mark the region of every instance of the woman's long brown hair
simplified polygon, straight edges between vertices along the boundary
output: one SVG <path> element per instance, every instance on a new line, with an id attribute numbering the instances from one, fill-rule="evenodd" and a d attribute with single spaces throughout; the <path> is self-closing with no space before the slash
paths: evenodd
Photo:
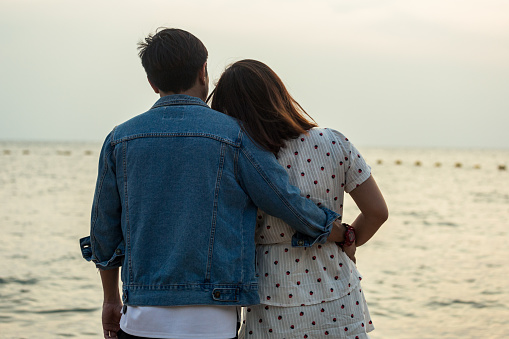
<path id="1" fill-rule="evenodd" d="M 247 59 L 236 62 L 228 67 L 220 78 L 214 90 L 208 98 L 207 103 L 212 97 L 211 108 L 224 113 L 240 120 L 242 127 L 251 138 L 263 148 L 277 155 L 279 151 L 285 144 L 286 140 L 296 138 L 310 129 L 318 125 L 291 96 L 280 79 L 275 72 L 262 62 Z M 305 116 L 309 117 L 312 121 L 308 120 Z"/>

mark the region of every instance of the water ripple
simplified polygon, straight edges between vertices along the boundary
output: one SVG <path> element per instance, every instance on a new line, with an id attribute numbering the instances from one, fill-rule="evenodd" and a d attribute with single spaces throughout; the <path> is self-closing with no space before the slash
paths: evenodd
<path id="1" fill-rule="evenodd" d="M 446 301 L 438 302 L 440 301 L 433 301 L 426 304 L 426 306 L 433 307 L 433 308 L 438 307 L 443 307 L 459 305 L 463 305 L 470 306 L 477 309 L 491 307 L 499 307 L 504 306 L 494 301 L 479 302 L 473 301 L 468 301 L 456 299 L 448 301 Z"/>
<path id="2" fill-rule="evenodd" d="M 23 314 L 53 314 L 74 313 L 89 313 L 98 311 L 101 308 L 94 307 L 96 308 L 79 308 L 61 309 L 39 310 L 17 310 L 12 313 Z"/>
<path id="3" fill-rule="evenodd" d="M 47 314 L 66 313 L 81 313 L 94 312 L 100 309 L 98 308 L 74 308 L 70 309 L 59 309 L 49 310 L 33 311 L 28 313 Z"/>
<path id="4" fill-rule="evenodd" d="M 452 222 L 437 222 L 436 225 L 441 226 L 453 227 L 457 227 L 460 226 L 456 223 Z"/>
<path id="5" fill-rule="evenodd" d="M 15 284 L 30 285 L 34 285 L 38 283 L 40 281 L 39 280 L 35 278 L 25 279 L 19 279 L 11 277 L 7 277 L 9 278 L 0 278 L 0 285 L 3 284 Z"/>

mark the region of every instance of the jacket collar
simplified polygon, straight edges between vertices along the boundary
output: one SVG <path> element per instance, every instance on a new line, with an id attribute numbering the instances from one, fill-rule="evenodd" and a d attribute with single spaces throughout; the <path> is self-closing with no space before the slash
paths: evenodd
<path id="1" fill-rule="evenodd" d="M 181 105 L 197 105 L 207 107 L 209 107 L 204 101 L 196 97 L 191 96 L 182 94 L 173 94 L 175 95 L 170 95 L 162 97 L 158 100 L 156 102 L 151 108 L 152 109 L 164 106 Z"/>

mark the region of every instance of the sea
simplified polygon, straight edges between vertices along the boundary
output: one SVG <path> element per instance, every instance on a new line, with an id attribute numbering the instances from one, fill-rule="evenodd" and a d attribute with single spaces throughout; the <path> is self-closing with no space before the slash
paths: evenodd
<path id="1" fill-rule="evenodd" d="M 382 148 L 358 147 L 368 162 L 389 206 L 390 215 L 388 220 L 368 243 L 357 249 L 357 265 L 364 278 L 362 283 L 375 328 L 370 334 L 372 339 L 483 338 L 509 338 L 509 168 L 509 150 L 417 148 Z M 99 143 L 4 142 L 0 146 L 0 338 L 102 338 L 101 315 L 102 293 L 100 277 L 94 265 L 82 259 L 78 239 L 89 234 L 89 222 L 100 147 Z M 359 211 L 351 199 L 345 200 L 344 221 L 353 221 Z"/>

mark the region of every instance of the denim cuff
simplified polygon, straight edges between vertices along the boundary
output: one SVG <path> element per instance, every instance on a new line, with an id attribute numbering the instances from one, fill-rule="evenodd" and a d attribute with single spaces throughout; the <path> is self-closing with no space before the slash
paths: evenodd
<path id="1" fill-rule="evenodd" d="M 91 245 L 91 238 L 92 237 L 88 236 L 80 239 L 80 244 L 82 255 L 85 260 L 94 262 L 97 268 L 102 270 L 106 270 L 121 267 L 125 256 L 125 246 L 123 241 L 118 245 L 110 259 L 103 261 L 99 261 L 93 253 Z"/>
<path id="2" fill-rule="evenodd" d="M 316 237 L 313 237 L 296 231 L 292 237 L 292 247 L 310 247 L 317 243 L 324 244 L 329 236 L 332 229 L 333 223 L 337 219 L 341 220 L 342 216 L 339 214 L 325 207 L 321 206 L 319 207 L 326 213 L 327 217 L 327 222 L 324 228 L 322 233 Z"/>
<path id="3" fill-rule="evenodd" d="M 88 236 L 80 239 L 80 246 L 83 258 L 88 261 L 91 261 L 92 259 L 92 253 L 90 236 Z"/>

